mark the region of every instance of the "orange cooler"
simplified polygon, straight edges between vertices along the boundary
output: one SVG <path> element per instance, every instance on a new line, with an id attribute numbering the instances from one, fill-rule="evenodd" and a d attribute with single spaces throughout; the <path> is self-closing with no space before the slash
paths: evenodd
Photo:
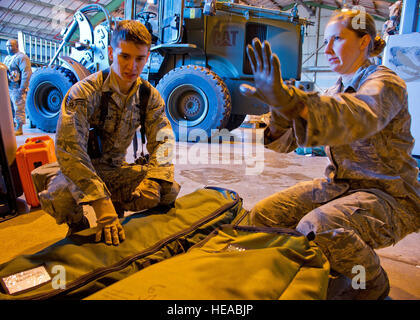
<path id="1" fill-rule="evenodd" d="M 41 136 L 39 137 L 28 138 L 23 145 L 18 148 L 16 154 L 16 160 L 23 189 L 27 204 L 31 205 L 31 207 L 35 207 L 39 206 L 39 201 L 34 186 L 31 175 L 31 171 L 40 166 L 49 163 L 55 162 L 56 160 L 54 142 L 52 138 L 48 136 Z"/>

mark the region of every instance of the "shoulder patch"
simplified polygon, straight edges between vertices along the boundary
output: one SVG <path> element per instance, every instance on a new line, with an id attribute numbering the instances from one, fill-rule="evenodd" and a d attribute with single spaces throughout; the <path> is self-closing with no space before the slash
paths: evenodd
<path id="1" fill-rule="evenodd" d="M 66 102 L 66 109 L 67 111 L 71 111 L 73 112 L 77 110 L 80 110 L 80 108 L 85 108 L 86 106 L 86 100 L 84 99 L 71 99 L 69 95 Z"/>

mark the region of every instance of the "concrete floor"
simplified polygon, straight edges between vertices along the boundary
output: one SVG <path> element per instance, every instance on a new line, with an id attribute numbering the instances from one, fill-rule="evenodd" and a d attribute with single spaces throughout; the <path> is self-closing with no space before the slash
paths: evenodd
<path id="1" fill-rule="evenodd" d="M 250 209 L 260 200 L 276 192 L 300 182 L 322 176 L 329 159 L 322 157 L 311 157 L 294 154 L 279 154 L 256 145 L 253 141 L 257 140 L 260 136 L 255 129 L 240 128 L 233 131 L 235 143 L 214 144 L 194 144 L 178 143 L 176 148 L 175 169 L 175 178 L 182 186 L 180 197 L 206 185 L 215 185 L 235 190 L 243 199 L 245 208 Z M 27 212 L 0 224 L 0 263 L 4 263 L 19 255 L 34 253 L 63 238 L 68 228 L 64 225 L 56 225 L 55 220 L 39 208 L 34 208 Z M 391 288 L 389 299 L 398 300 L 420 300 L 420 232 L 411 234 L 392 247 L 377 250 L 383 266 L 390 278 Z M 36 129 L 29 129 L 24 127 L 25 136 L 16 137 L 18 146 L 23 144 L 28 137 L 40 136 L 46 134 Z M 94 223 L 93 213 L 87 206 L 86 213 L 90 222 Z M 133 160 L 131 148 L 127 156 L 127 161 Z M 49 134 L 52 138 L 55 134 Z"/>

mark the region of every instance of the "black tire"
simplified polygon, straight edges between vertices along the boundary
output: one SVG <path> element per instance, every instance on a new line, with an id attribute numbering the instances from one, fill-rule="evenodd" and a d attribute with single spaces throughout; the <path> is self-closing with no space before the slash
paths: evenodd
<path id="1" fill-rule="evenodd" d="M 231 99 L 229 91 L 223 80 L 214 72 L 206 68 L 194 65 L 189 65 L 177 68 L 166 74 L 159 82 L 156 88 L 160 93 L 166 104 L 165 108 L 167 116 L 171 123 L 176 139 L 179 140 L 180 136 L 180 128 L 186 130 L 188 138 L 191 130 L 198 129 L 205 130 L 207 137 L 211 137 L 211 129 L 220 129 L 225 128 L 230 116 L 231 108 Z M 181 121 L 185 122 L 187 126 L 183 125 Z"/>
<path id="2" fill-rule="evenodd" d="M 27 97 L 26 106 L 31 123 L 41 130 L 52 133 L 56 131 L 56 127 L 60 112 L 62 99 L 73 84 L 77 82 L 77 79 L 71 71 L 65 68 L 57 66 L 52 66 L 50 67 L 43 67 L 34 72 L 31 78 Z"/>
<path id="3" fill-rule="evenodd" d="M 237 128 L 242 124 L 246 117 L 246 115 L 238 114 L 231 114 L 231 115 L 227 124 L 225 128 L 231 131 Z"/>

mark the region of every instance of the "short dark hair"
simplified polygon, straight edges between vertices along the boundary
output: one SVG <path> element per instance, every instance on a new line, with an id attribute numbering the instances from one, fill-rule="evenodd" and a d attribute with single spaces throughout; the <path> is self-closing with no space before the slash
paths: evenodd
<path id="1" fill-rule="evenodd" d="M 144 25 L 138 21 L 132 20 L 121 20 L 123 21 L 118 21 L 112 33 L 111 38 L 111 46 L 114 48 L 118 46 L 119 42 L 123 40 L 126 41 L 131 41 L 137 44 L 145 45 L 150 48 L 152 42 L 150 33 Z"/>

